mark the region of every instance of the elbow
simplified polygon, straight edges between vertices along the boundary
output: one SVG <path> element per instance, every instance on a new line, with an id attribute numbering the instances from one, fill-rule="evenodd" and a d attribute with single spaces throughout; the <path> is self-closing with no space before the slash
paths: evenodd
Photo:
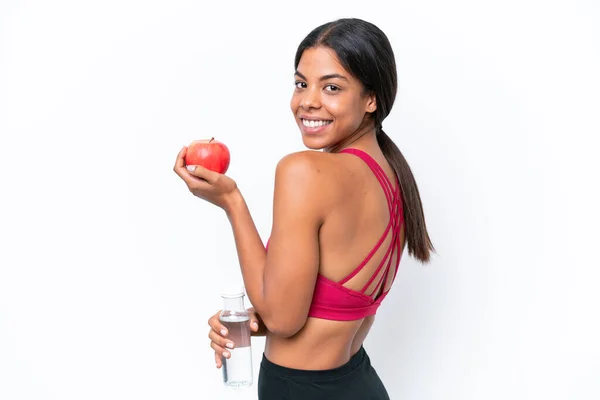
<path id="1" fill-rule="evenodd" d="M 302 328 L 304 326 L 304 322 L 300 323 L 295 321 L 287 321 L 274 319 L 270 319 L 266 320 L 263 319 L 265 326 L 271 335 L 283 338 L 289 338 L 293 336 L 299 332 Z"/>

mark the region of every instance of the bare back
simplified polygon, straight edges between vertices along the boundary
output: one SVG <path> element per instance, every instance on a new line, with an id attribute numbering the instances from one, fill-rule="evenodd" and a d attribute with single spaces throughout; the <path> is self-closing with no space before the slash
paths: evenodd
<path id="1" fill-rule="evenodd" d="M 336 282 L 344 278 L 359 265 L 382 237 L 390 220 L 390 212 L 384 191 L 371 169 L 359 158 L 349 154 L 319 153 L 317 161 L 328 185 L 322 187 L 323 195 L 335 205 L 326 216 L 319 232 L 319 274 Z M 359 350 L 374 321 L 374 316 L 351 321 L 339 321 L 308 317 L 304 327 L 294 336 L 286 338 L 267 334 L 265 356 L 274 363 L 292 368 L 317 370 L 334 368 L 347 362 L 351 356 Z M 365 293 L 374 298 L 390 288 L 395 274 L 389 274 L 380 287 L 376 287 L 378 281 L 383 278 L 384 270 L 375 273 L 384 256 L 393 236 L 390 231 L 384 236 L 382 244 L 359 272 L 345 283 L 345 287 L 355 290 L 363 289 L 374 274 L 376 279 L 366 287 Z M 395 174 L 378 147 L 368 152 L 382 168 L 391 182 L 396 182 Z M 392 256 L 392 264 L 396 266 L 405 244 L 404 225 L 400 231 L 400 251 Z"/>

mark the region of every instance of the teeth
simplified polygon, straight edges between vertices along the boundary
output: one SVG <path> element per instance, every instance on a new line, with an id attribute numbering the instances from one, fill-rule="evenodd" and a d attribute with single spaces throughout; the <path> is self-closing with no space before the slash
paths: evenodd
<path id="1" fill-rule="evenodd" d="M 314 128 L 323 126 L 328 124 L 332 121 L 317 120 L 319 121 L 311 120 L 302 120 L 303 125 L 307 127 Z"/>

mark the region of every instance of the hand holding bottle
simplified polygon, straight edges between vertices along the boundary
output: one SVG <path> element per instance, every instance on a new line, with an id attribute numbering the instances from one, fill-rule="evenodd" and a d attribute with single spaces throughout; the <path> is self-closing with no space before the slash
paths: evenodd
<path id="1" fill-rule="evenodd" d="M 208 319 L 208 324 L 210 328 L 208 337 L 211 341 L 210 347 L 215 351 L 215 361 L 217 369 L 222 367 L 222 358 L 229 358 L 230 354 L 229 349 L 233 349 L 235 347 L 235 343 L 228 337 L 229 333 L 227 329 L 220 320 L 221 309 Z M 266 330 L 258 315 L 253 308 L 249 308 L 248 310 L 250 329 L 252 333 L 252 336 L 264 336 Z"/>

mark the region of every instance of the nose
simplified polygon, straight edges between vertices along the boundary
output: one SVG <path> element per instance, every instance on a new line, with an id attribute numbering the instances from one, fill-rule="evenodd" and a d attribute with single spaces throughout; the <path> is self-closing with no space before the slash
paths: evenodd
<path id="1" fill-rule="evenodd" d="M 305 109 L 315 108 L 319 108 L 320 106 L 320 102 L 318 90 L 314 89 L 310 89 L 305 91 L 302 97 L 300 102 L 300 106 Z"/>

